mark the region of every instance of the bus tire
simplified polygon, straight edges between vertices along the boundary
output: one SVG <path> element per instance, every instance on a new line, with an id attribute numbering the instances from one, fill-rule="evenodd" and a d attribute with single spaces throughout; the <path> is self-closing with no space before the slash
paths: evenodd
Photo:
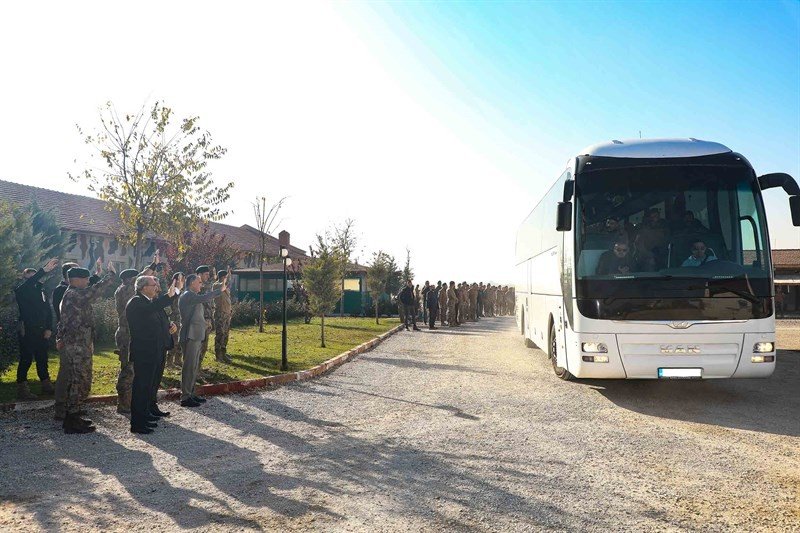
<path id="1" fill-rule="evenodd" d="M 574 376 L 565 368 L 557 366 L 557 338 L 554 324 L 551 324 L 550 330 L 549 347 L 549 351 L 548 355 L 551 361 L 554 372 L 559 379 L 567 381 L 573 379 Z"/>

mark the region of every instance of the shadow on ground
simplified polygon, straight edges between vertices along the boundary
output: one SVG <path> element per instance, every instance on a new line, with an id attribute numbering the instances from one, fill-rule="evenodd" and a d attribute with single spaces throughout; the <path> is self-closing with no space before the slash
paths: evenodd
<path id="1" fill-rule="evenodd" d="M 688 381 L 628 380 L 578 380 L 576 385 L 590 387 L 619 407 L 650 416 L 789 436 L 800 436 L 800 352 L 778 350 L 775 373 L 768 379 L 735 379 Z"/>

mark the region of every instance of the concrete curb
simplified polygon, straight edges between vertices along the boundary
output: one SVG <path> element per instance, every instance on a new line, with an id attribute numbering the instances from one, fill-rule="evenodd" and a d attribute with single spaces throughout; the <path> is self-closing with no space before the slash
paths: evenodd
<path id="1" fill-rule="evenodd" d="M 374 338 L 307 370 L 296 372 L 246 380 L 216 384 L 199 385 L 195 390 L 198 395 L 209 396 L 237 393 L 271 387 L 276 387 L 294 382 L 305 381 L 318 377 L 338 367 L 362 353 L 369 351 L 389 337 L 402 330 L 404 326 L 400 324 L 394 328 Z M 53 399 L 43 401 L 15 402 L 0 404 L 0 412 L 39 410 L 53 406 Z M 91 404 L 116 404 L 117 395 L 98 395 L 89 397 L 85 402 Z M 179 389 L 159 390 L 158 399 L 174 400 L 179 399 L 181 393 Z"/>

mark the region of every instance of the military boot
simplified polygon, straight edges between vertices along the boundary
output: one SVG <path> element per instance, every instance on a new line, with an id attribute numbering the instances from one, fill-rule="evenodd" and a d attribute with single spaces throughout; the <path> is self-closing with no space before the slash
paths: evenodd
<path id="1" fill-rule="evenodd" d="M 51 380 L 47 379 L 48 380 L 43 380 L 41 383 L 41 390 L 42 394 L 49 395 L 53 395 L 55 392 L 55 390 Z"/>
<path id="2" fill-rule="evenodd" d="M 66 434 L 82 434 L 94 432 L 96 429 L 91 423 L 87 424 L 84 420 L 80 419 L 77 414 L 67 414 L 63 423 L 63 429 Z"/>
<path id="3" fill-rule="evenodd" d="M 39 396 L 37 396 L 30 391 L 27 381 L 23 382 L 17 384 L 17 397 L 19 400 L 28 401 L 37 400 Z"/>

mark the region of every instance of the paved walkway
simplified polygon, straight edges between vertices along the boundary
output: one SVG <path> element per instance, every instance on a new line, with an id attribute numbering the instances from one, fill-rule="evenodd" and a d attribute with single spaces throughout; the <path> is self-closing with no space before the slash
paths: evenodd
<path id="1" fill-rule="evenodd" d="M 195 411 L 168 404 L 173 416 L 152 435 L 140 437 L 127 433 L 127 422 L 108 407 L 94 407 L 91 414 L 100 428 L 95 435 L 65 436 L 48 413 L 25 413 L 0 416 L 0 530 L 174 530 L 179 528 L 257 530 L 307 529 L 356 531 L 441 530 L 661 530 L 800 529 L 800 393 L 800 353 L 782 353 L 776 375 L 770 380 L 698 382 L 561 382 L 555 378 L 542 352 L 524 348 L 511 318 L 489 319 L 457 329 L 401 333 L 321 379 L 247 396 L 216 397 Z"/>

